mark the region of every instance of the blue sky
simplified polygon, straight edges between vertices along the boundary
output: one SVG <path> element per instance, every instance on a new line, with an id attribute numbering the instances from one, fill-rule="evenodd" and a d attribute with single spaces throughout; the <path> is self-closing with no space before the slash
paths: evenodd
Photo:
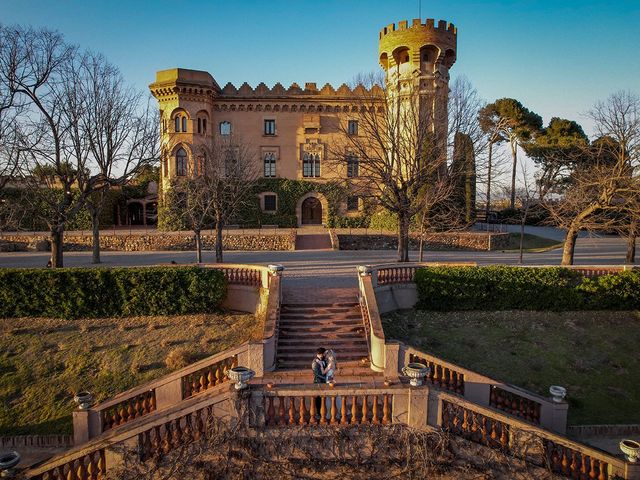
<path id="1" fill-rule="evenodd" d="M 238 85 L 245 81 L 254 86 L 263 80 L 267 85 L 312 82 L 338 85 L 352 80 L 357 73 L 377 70 L 377 42 L 379 29 L 389 23 L 418 17 L 418 0 L 274 0 L 180 1 L 0 0 L 1 21 L 6 24 L 19 23 L 59 29 L 69 41 L 104 53 L 138 88 L 145 88 L 154 78 L 155 70 L 178 67 L 208 70 L 223 86 L 228 80 Z M 590 131 L 588 122 L 581 116 L 595 101 L 619 89 L 630 89 L 640 94 L 640 0 L 580 1 L 522 0 L 482 1 L 422 0 L 422 16 L 451 21 L 458 26 L 458 60 L 451 75 L 466 75 L 487 101 L 507 96 L 516 98 L 548 120 L 554 115 L 578 120 Z"/>

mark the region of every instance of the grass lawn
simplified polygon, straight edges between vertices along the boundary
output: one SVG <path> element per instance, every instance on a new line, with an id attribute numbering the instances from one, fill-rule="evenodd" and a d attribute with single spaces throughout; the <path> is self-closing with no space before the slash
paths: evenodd
<path id="1" fill-rule="evenodd" d="M 251 314 L 209 314 L 168 317 L 141 317 L 69 320 L 40 318 L 0 319 L 0 434 L 43 433 L 72 433 L 71 412 L 75 406 L 72 400 L 73 394 L 80 390 L 90 390 L 98 401 L 170 372 L 164 362 L 168 353 L 175 348 L 184 348 L 196 360 L 262 336 L 262 327 Z"/>
<path id="2" fill-rule="evenodd" d="M 529 252 L 540 252 L 562 247 L 564 242 L 556 240 L 525 233 L 524 236 L 524 251 Z M 508 248 L 505 250 L 519 250 L 521 234 L 519 233 L 510 233 L 509 244 Z"/>
<path id="3" fill-rule="evenodd" d="M 394 338 L 477 372 L 548 396 L 548 386 L 555 384 L 564 386 L 568 389 L 569 424 L 599 424 L 640 423 L 640 312 L 452 312 L 442 313 L 411 310 L 387 315 L 382 319 L 387 338 Z"/>

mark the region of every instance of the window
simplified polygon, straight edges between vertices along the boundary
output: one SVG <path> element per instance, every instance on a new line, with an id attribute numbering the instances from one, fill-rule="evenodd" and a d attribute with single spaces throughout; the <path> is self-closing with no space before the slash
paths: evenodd
<path id="1" fill-rule="evenodd" d="M 237 175 L 237 152 L 235 148 L 229 148 L 225 154 L 225 176 L 232 177 Z"/>
<path id="2" fill-rule="evenodd" d="M 272 136 L 276 134 L 276 123 L 274 119 L 266 119 L 268 120 L 264 120 L 264 135 L 268 135 Z"/>
<path id="3" fill-rule="evenodd" d="M 203 128 L 203 132 L 201 132 L 206 134 L 207 128 L 207 122 L 206 118 L 203 118 L 202 121 Z"/>
<path id="4" fill-rule="evenodd" d="M 187 155 L 185 150 L 182 147 L 177 150 L 176 155 L 176 175 L 181 176 L 185 176 L 187 173 Z"/>
<path id="5" fill-rule="evenodd" d="M 357 196 L 349 196 L 347 199 L 347 211 L 349 212 L 358 211 L 359 209 L 359 197 Z"/>
<path id="6" fill-rule="evenodd" d="M 180 119 L 181 118 L 180 116 L 176 116 L 175 119 L 175 132 L 180 132 L 180 124 L 181 126 Z"/>
<path id="7" fill-rule="evenodd" d="M 264 211 L 273 212 L 277 211 L 277 198 L 275 194 L 267 194 L 269 195 L 264 195 Z"/>
<path id="8" fill-rule="evenodd" d="M 305 153 L 303 157 L 303 177 L 320 177 L 320 154 L 313 154 Z"/>
<path id="9" fill-rule="evenodd" d="M 197 131 L 200 135 L 202 132 L 202 120 L 203 119 L 199 118 L 197 120 Z"/>
<path id="10" fill-rule="evenodd" d="M 264 156 L 264 177 L 276 177 L 276 158 L 274 152 L 267 152 Z"/>
<path id="11" fill-rule="evenodd" d="M 358 135 L 358 121 L 356 120 L 349 120 L 348 123 L 348 134 L 354 136 Z"/>
<path id="12" fill-rule="evenodd" d="M 187 132 L 187 119 L 184 115 L 182 118 L 182 132 Z"/>
<path id="13" fill-rule="evenodd" d="M 359 159 L 355 156 L 351 155 L 347 155 L 347 176 L 350 177 L 358 177 L 359 173 Z"/>
<path id="14" fill-rule="evenodd" d="M 224 135 L 224 136 L 232 134 L 231 133 L 231 123 L 227 121 L 224 121 L 219 124 L 220 135 Z"/>

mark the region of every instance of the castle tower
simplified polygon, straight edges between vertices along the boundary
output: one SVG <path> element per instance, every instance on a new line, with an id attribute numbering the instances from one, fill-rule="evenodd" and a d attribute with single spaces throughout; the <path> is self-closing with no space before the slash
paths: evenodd
<path id="1" fill-rule="evenodd" d="M 175 68 L 156 72 L 156 81 L 149 86 L 152 93 L 159 102 L 161 139 L 161 190 L 166 191 L 170 181 L 178 177 L 192 177 L 198 175 L 203 163 L 201 146 L 210 143 L 213 134 L 212 115 L 212 104 L 221 89 L 211 75 L 207 72 Z"/>
<path id="2" fill-rule="evenodd" d="M 409 26 L 407 20 L 389 25 L 381 30 L 379 36 L 379 61 L 385 73 L 388 101 L 393 102 L 401 101 L 405 111 L 411 111 L 416 118 L 416 124 L 403 128 L 407 131 L 429 132 L 433 134 L 439 151 L 445 156 L 448 115 L 447 111 L 449 72 L 456 60 L 457 30 L 454 25 L 441 20 L 436 26 L 434 19 L 427 19 L 425 23 L 415 18 Z"/>

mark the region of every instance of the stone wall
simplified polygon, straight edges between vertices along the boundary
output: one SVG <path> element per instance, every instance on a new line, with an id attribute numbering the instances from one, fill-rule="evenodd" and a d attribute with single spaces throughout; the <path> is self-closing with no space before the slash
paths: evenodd
<path id="1" fill-rule="evenodd" d="M 425 249 L 434 250 L 446 250 L 459 249 L 479 251 L 501 250 L 509 247 L 509 233 L 477 232 L 448 232 L 430 234 L 425 237 Z M 353 234 L 338 234 L 340 250 L 392 250 L 397 249 L 397 237 L 390 234 L 375 235 Z M 410 243 L 410 248 L 416 251 L 419 247 L 419 238 L 416 234 L 411 236 Z"/>
<path id="2" fill-rule="evenodd" d="M 101 249 L 105 251 L 184 251 L 195 250 L 195 241 L 192 233 L 183 232 L 181 233 L 117 235 L 109 234 L 102 234 L 100 238 Z M 223 248 L 227 251 L 282 251 L 293 250 L 295 246 L 295 233 L 286 232 L 281 234 L 224 234 L 223 239 Z M 50 243 L 46 235 L 5 235 L 0 240 L 0 251 L 8 252 L 15 251 L 50 251 Z M 92 235 L 64 235 L 65 251 L 90 251 L 92 244 Z M 213 250 L 215 245 L 215 235 L 203 234 L 202 238 L 204 250 Z"/>

